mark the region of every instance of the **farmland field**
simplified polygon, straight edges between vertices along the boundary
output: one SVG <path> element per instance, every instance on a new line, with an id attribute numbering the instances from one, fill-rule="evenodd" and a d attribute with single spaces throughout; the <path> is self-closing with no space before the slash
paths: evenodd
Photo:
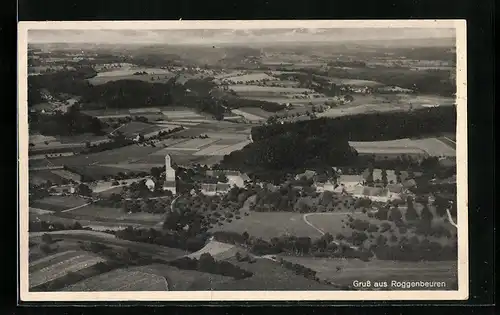
<path id="1" fill-rule="evenodd" d="M 79 166 L 97 164 L 110 164 L 122 162 L 132 162 L 160 149 L 147 146 L 130 145 L 130 146 L 123 147 L 111 150 L 88 154 L 75 156 L 63 157 L 51 159 L 51 162 L 57 165 Z"/>
<path id="2" fill-rule="evenodd" d="M 172 145 L 168 148 L 175 149 L 193 149 L 197 150 L 214 142 L 218 140 L 216 139 L 211 138 L 203 139 L 199 138 L 197 139 L 193 139 L 183 142 Z"/>
<path id="3" fill-rule="evenodd" d="M 105 83 L 120 80 L 138 80 L 150 82 L 165 82 L 176 75 L 167 70 L 163 69 L 139 68 L 124 68 L 126 69 L 114 70 L 110 71 L 100 72 L 95 77 L 88 79 L 89 83 L 94 85 L 105 84 Z M 138 75 L 134 75 L 135 72 L 141 72 L 146 70 L 147 74 Z"/>
<path id="4" fill-rule="evenodd" d="M 66 259 L 42 268 L 35 271 L 29 275 L 29 283 L 30 289 L 64 276 L 71 272 L 75 272 L 92 266 L 100 262 L 104 262 L 106 260 L 98 256 L 86 252 L 82 253 L 75 252 L 77 253 L 72 253 L 72 256 Z"/>
<path id="5" fill-rule="evenodd" d="M 86 256 L 89 254 L 85 251 L 73 250 L 68 250 L 60 252 L 29 262 L 29 272 L 31 273 L 58 263 L 63 262 L 69 259 L 76 257 L 82 256 Z"/>
<path id="6" fill-rule="evenodd" d="M 145 123 L 134 121 L 124 125 L 117 129 L 118 130 L 126 136 L 132 136 L 138 134 L 138 133 L 145 134 L 161 130 L 165 128 L 156 125 Z"/>
<path id="7" fill-rule="evenodd" d="M 269 112 L 266 111 L 260 108 L 252 107 L 241 107 L 243 108 L 239 108 L 238 111 L 253 115 L 264 118 L 267 118 L 273 115 L 273 113 Z"/>
<path id="8" fill-rule="evenodd" d="M 61 170 L 53 170 L 52 172 L 57 175 L 63 178 L 65 178 L 69 180 L 72 180 L 77 182 L 81 180 L 81 176 L 79 175 L 63 169 Z"/>
<path id="9" fill-rule="evenodd" d="M 229 146 L 223 145 L 210 145 L 209 147 L 205 148 L 194 153 L 192 154 L 195 155 L 222 155 L 218 153 L 221 150 L 228 147 Z"/>
<path id="10" fill-rule="evenodd" d="M 370 149 L 378 149 L 381 153 L 387 151 L 400 149 L 409 150 L 409 151 L 414 150 L 416 154 L 419 151 L 423 151 L 432 156 L 455 156 L 456 152 L 454 149 L 436 138 L 411 139 L 407 138 L 403 139 L 386 141 L 366 142 L 350 142 L 348 143 L 357 150 Z"/>
<path id="11" fill-rule="evenodd" d="M 143 223 L 133 223 L 126 221 L 116 222 L 110 219 L 94 219 L 88 220 L 76 219 L 71 217 L 71 212 L 63 213 L 65 217 L 61 217 L 59 213 L 58 215 L 52 214 L 38 214 L 32 211 L 31 210 L 29 216 L 30 220 L 42 220 L 47 222 L 56 223 L 61 223 L 67 225 L 72 225 L 78 222 L 84 227 L 89 227 L 97 231 L 114 230 L 118 230 L 126 228 L 128 226 L 139 227 L 143 227 L 146 225 Z M 146 227 L 153 227 L 154 225 L 152 223 Z"/>
<path id="12" fill-rule="evenodd" d="M 235 115 L 239 115 L 249 120 L 254 122 L 258 121 L 262 121 L 266 119 L 267 115 L 263 117 L 262 116 L 253 114 L 248 112 L 244 110 L 238 109 L 234 109 L 230 111 Z"/>
<path id="13" fill-rule="evenodd" d="M 102 177 L 109 176 L 116 176 L 122 173 L 136 172 L 139 170 L 129 168 L 126 166 L 122 168 L 114 166 L 94 165 L 89 165 L 87 166 L 84 165 L 80 166 L 71 166 L 72 171 L 73 171 L 92 180 L 100 180 L 104 178 Z"/>
<path id="14" fill-rule="evenodd" d="M 66 214 L 77 220 L 81 219 L 92 220 L 111 219 L 115 221 L 125 221 L 139 223 L 155 223 L 162 222 L 163 215 L 159 214 L 153 214 L 145 212 L 132 213 L 128 214 L 121 208 L 114 208 L 102 207 L 94 205 L 89 205 L 84 207 L 77 209 L 67 213 Z"/>
<path id="15" fill-rule="evenodd" d="M 172 160 L 175 163 L 179 165 L 188 165 L 192 163 L 197 163 L 206 157 L 204 156 L 197 156 L 187 151 L 180 151 L 170 150 L 166 147 L 162 152 L 171 154 Z M 146 164 L 155 164 L 156 166 L 160 166 L 164 165 L 165 161 L 164 155 L 149 155 L 138 161 L 135 163 Z"/>
<path id="16" fill-rule="evenodd" d="M 241 142 L 224 148 L 216 152 L 216 155 L 227 155 L 234 151 L 240 150 L 242 149 L 252 141 L 247 140 L 242 142 Z M 213 152 L 212 154 L 214 154 Z"/>
<path id="17" fill-rule="evenodd" d="M 167 260 L 171 260 L 185 255 L 186 251 L 174 248 L 146 243 L 135 242 L 117 238 L 111 234 L 94 231 L 82 230 L 66 230 L 64 231 L 58 231 L 48 233 L 54 238 L 68 240 L 84 241 L 101 243 L 110 246 L 115 246 L 129 248 L 134 251 L 140 252 Z M 47 232 L 35 233 L 37 232 L 30 232 L 30 240 L 36 241 L 41 239 L 41 236 Z"/>
<path id="18" fill-rule="evenodd" d="M 42 184 L 48 181 L 49 181 L 55 184 L 63 184 L 64 178 L 56 174 L 55 174 L 50 170 L 38 170 L 36 171 L 29 171 L 29 183 L 34 184 Z"/>
<path id="19" fill-rule="evenodd" d="M 60 211 L 71 208 L 80 206 L 89 202 L 85 199 L 77 196 L 50 196 L 42 199 L 36 200 L 29 204 L 34 207 L 39 208 L 46 210 L 56 211 Z"/>
<path id="20" fill-rule="evenodd" d="M 406 111 L 420 108 L 424 105 L 438 104 L 442 106 L 451 106 L 455 104 L 453 98 L 446 97 L 399 94 L 383 95 L 364 95 L 354 94 L 354 99 L 351 103 L 330 109 L 322 113 L 318 113 L 318 117 L 334 117 L 372 112 Z"/>
<path id="21" fill-rule="evenodd" d="M 168 291 L 168 286 L 167 282 L 164 277 L 149 273 L 138 271 L 133 271 L 126 269 L 118 269 L 103 274 L 86 279 L 63 289 L 62 291 L 74 291 L 78 292 L 93 291 Z"/>
<path id="22" fill-rule="evenodd" d="M 318 278 L 328 280 L 341 285 L 352 285 L 353 280 L 387 281 L 389 282 L 393 280 L 400 281 L 422 280 L 423 281 L 444 281 L 449 285 L 457 279 L 457 261 L 423 262 L 409 262 L 397 261 L 373 260 L 366 262 L 356 259 L 346 259 L 324 258 L 306 257 L 284 256 L 280 257 L 291 262 L 303 265 L 317 271 Z M 337 272 L 337 267 L 342 268 Z"/>
<path id="23" fill-rule="evenodd" d="M 201 249 L 195 252 L 188 255 L 187 256 L 187 257 L 199 259 L 202 254 L 207 253 L 211 254 L 216 260 L 223 259 L 221 256 L 235 248 L 236 248 L 236 245 L 229 244 L 216 241 L 211 241 L 207 244 Z M 236 253 L 234 252 L 233 256 Z"/>
<path id="24" fill-rule="evenodd" d="M 198 118 L 203 118 L 203 116 L 197 113 L 192 110 L 163 110 L 162 112 L 164 116 L 168 119 L 173 119 L 171 120 L 179 119 Z"/>
<path id="25" fill-rule="evenodd" d="M 233 139 L 243 141 L 247 140 L 249 135 L 244 133 L 228 132 L 206 132 L 208 133 L 204 133 L 210 138 L 217 139 Z"/>
<path id="26" fill-rule="evenodd" d="M 233 278 L 224 276 L 191 270 L 183 270 L 172 266 L 161 264 L 152 264 L 152 265 L 137 267 L 131 267 L 127 270 L 134 270 L 141 271 L 166 277 L 170 291 L 200 290 L 212 290 L 215 285 L 226 282 L 233 281 Z"/>
<path id="27" fill-rule="evenodd" d="M 98 141 L 109 140 L 107 136 L 98 136 L 91 134 L 83 134 L 81 135 L 77 135 L 68 137 L 66 136 L 58 136 L 58 140 L 62 143 L 64 144 L 71 143 L 84 143 L 87 141 L 94 142 Z"/>
<path id="28" fill-rule="evenodd" d="M 315 92 L 313 90 L 305 88 L 283 87 L 262 86 L 250 85 L 231 85 L 227 88 L 234 91 L 239 94 L 242 93 L 267 93 L 265 94 L 272 93 L 270 94 L 277 93 L 300 94 L 305 92 L 314 94 Z"/>
<path id="29" fill-rule="evenodd" d="M 222 78 L 225 80 L 232 81 L 241 81 L 244 83 L 248 83 L 248 81 L 257 81 L 266 79 L 270 80 L 274 80 L 275 78 L 266 74 L 262 72 L 256 72 L 258 73 L 253 73 L 226 77 Z"/>
<path id="30" fill-rule="evenodd" d="M 30 135 L 29 136 L 29 143 L 38 144 L 44 144 L 45 141 L 49 142 L 53 142 L 58 140 L 55 137 L 42 135 L 40 134 L 32 134 Z"/>
<path id="31" fill-rule="evenodd" d="M 234 258 L 226 260 L 246 270 L 253 272 L 253 276 L 239 280 L 217 284 L 214 286 L 214 290 L 335 290 L 335 287 L 319 283 L 296 274 L 294 272 L 283 267 L 279 263 L 266 259 L 257 259 L 255 263 L 250 264 L 246 262 L 239 262 Z"/>
<path id="32" fill-rule="evenodd" d="M 217 140 L 215 144 L 220 145 L 233 145 L 237 144 L 241 142 L 241 139 L 237 138 L 231 139 L 233 138 L 228 138 L 224 139 L 221 139 Z"/>
<path id="33" fill-rule="evenodd" d="M 382 86 L 383 84 L 379 82 L 368 80 L 347 79 L 343 79 L 328 77 L 324 77 L 327 78 L 332 83 L 334 83 L 340 85 L 358 86 L 362 87 L 366 86 L 371 87 L 375 87 Z"/>
<path id="34" fill-rule="evenodd" d="M 251 235 L 258 236 L 264 239 L 269 239 L 283 235 L 291 235 L 307 237 L 320 237 L 321 235 L 318 231 L 304 222 L 303 218 L 303 214 L 290 212 L 258 212 L 250 211 L 248 216 L 242 216 L 242 219 L 229 222 L 225 222 L 223 226 L 216 226 L 211 229 L 212 232 L 219 231 L 229 231 L 241 233 L 246 231 Z"/>
<path id="35" fill-rule="evenodd" d="M 273 102 L 279 104 L 285 104 L 289 103 L 294 106 L 317 105 L 323 105 L 327 102 L 329 104 L 335 102 L 334 98 L 328 97 L 322 95 L 318 97 L 306 97 L 302 98 L 284 97 L 282 95 L 278 95 L 270 96 L 271 95 L 263 96 L 256 96 L 250 95 L 248 96 L 242 96 L 243 98 L 253 100 L 257 100 L 269 102 Z"/>

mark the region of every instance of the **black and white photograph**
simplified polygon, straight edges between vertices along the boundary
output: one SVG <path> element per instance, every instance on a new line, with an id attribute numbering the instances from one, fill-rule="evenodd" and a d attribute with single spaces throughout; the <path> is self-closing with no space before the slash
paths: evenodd
<path id="1" fill-rule="evenodd" d="M 418 299 L 457 300 L 468 297 L 466 50 L 465 21 L 454 20 L 308 21 L 19 22 L 19 203 L 21 299 L 29 301 L 130 300 L 414 300 Z"/>

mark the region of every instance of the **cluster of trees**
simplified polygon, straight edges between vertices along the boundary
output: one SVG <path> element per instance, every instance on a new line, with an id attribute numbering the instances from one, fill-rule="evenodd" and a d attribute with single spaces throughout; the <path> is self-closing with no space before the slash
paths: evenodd
<path id="1" fill-rule="evenodd" d="M 378 259 L 387 260 L 412 261 L 434 261 L 457 260 L 457 244 L 449 244 L 443 245 L 437 242 L 426 239 L 420 241 L 416 236 L 409 239 L 403 238 L 396 244 L 390 245 L 384 242 L 385 237 L 382 236 L 381 244 L 375 244 L 370 247 L 370 250 L 376 255 Z"/>
<path id="2" fill-rule="evenodd" d="M 77 68 L 74 70 L 66 70 L 58 71 L 54 73 L 50 73 L 33 76 L 28 76 L 28 107 L 45 102 L 45 100 L 42 95 L 44 94 L 43 90 L 45 90 L 49 93 L 55 95 L 62 93 L 74 95 L 83 95 L 92 88 L 86 79 L 91 78 L 97 75 L 97 73 L 91 66 L 82 66 Z"/>
<path id="3" fill-rule="evenodd" d="M 203 253 L 199 259 L 184 257 L 172 262 L 171 265 L 172 265 L 181 269 L 195 270 L 215 274 L 219 274 L 225 276 L 233 277 L 235 279 L 242 279 L 250 277 L 254 274 L 249 271 L 245 270 L 226 261 L 217 261 L 208 253 Z"/>
<path id="4" fill-rule="evenodd" d="M 255 143 L 267 139 L 271 139 L 280 135 L 290 133 L 297 134 L 301 137 L 306 138 L 314 136 L 320 138 L 326 138 L 331 140 L 333 134 L 335 139 L 340 138 L 348 139 L 351 141 L 373 141 L 392 140 L 407 137 L 411 138 L 429 134 L 434 134 L 444 132 L 455 132 L 456 124 L 456 109 L 452 106 L 446 106 L 442 107 L 427 108 L 415 110 L 410 113 L 404 112 L 367 113 L 355 115 L 351 115 L 334 118 L 322 118 L 311 121 L 304 121 L 293 123 L 258 126 L 252 128 L 252 138 Z M 364 126 L 364 128 L 359 128 L 359 126 Z"/>
<path id="5" fill-rule="evenodd" d="M 338 241 L 334 241 L 333 236 L 328 233 L 315 240 L 308 237 L 285 236 L 275 237 L 269 241 L 251 236 L 246 232 L 241 233 L 226 231 L 213 232 L 214 239 L 223 242 L 240 245 L 245 247 L 252 253 L 256 255 L 270 255 L 282 253 L 286 253 L 294 255 L 310 255 L 318 257 L 355 258 L 366 260 L 372 256 L 370 252 L 364 249 L 358 250 L 345 243 Z"/>
<path id="6" fill-rule="evenodd" d="M 37 131 L 44 135 L 53 136 L 71 136 L 86 133 L 92 133 L 96 135 L 102 135 L 104 126 L 99 119 L 90 116 L 80 112 L 76 106 L 72 106 L 66 113 L 58 112 L 51 114 L 46 114 L 34 112 L 29 114 L 30 130 Z"/>
<path id="7" fill-rule="evenodd" d="M 396 207 L 391 209 L 389 205 L 369 215 L 383 222 L 377 226 L 369 221 L 361 219 L 355 219 L 349 214 L 344 226 L 353 230 L 348 234 L 339 233 L 335 238 L 340 241 L 346 241 L 356 246 L 360 246 L 376 255 L 378 259 L 418 261 L 423 260 L 447 260 L 456 259 L 456 235 L 452 234 L 443 224 L 434 224 L 434 215 L 425 204 L 420 212 L 416 210 L 412 198 L 407 199 L 407 209 L 404 213 Z M 446 239 L 444 245 L 431 239 Z"/>
<path id="8" fill-rule="evenodd" d="M 344 209 L 365 208 L 369 206 L 368 200 L 361 199 L 357 200 L 333 192 L 327 191 L 323 192 L 316 203 L 312 201 L 318 194 L 315 189 L 311 187 L 307 187 L 300 189 L 295 188 L 291 185 L 286 185 L 275 191 L 266 189 L 257 189 L 255 203 L 252 209 L 259 212 L 298 212 L 302 213 L 315 212 L 325 212 L 340 211 Z"/>
<path id="9" fill-rule="evenodd" d="M 327 66 L 332 67 L 343 67 L 360 68 L 364 68 L 366 67 L 366 63 L 362 61 L 347 61 L 335 60 L 337 61 L 332 61 L 327 63 Z"/>
<path id="10" fill-rule="evenodd" d="M 284 267 L 295 272 L 295 274 L 304 276 L 305 277 L 309 279 L 317 281 L 316 275 L 316 271 L 312 270 L 312 269 L 296 263 L 293 263 L 283 259 L 280 259 L 280 264 Z"/>
<path id="11" fill-rule="evenodd" d="M 204 246 L 207 239 L 207 235 L 203 233 L 199 233 L 195 236 L 193 231 L 184 231 L 181 229 L 178 231 L 160 231 L 153 229 L 134 228 L 130 226 L 125 229 L 116 231 L 114 235 L 118 238 L 132 241 L 153 244 L 190 251 L 196 251 L 200 249 Z"/>
<path id="12" fill-rule="evenodd" d="M 271 170 L 282 175 L 288 173 L 295 173 L 295 170 L 306 167 L 312 168 L 327 165 L 343 165 L 356 160 L 357 154 L 353 148 L 349 146 L 347 139 L 342 137 L 342 133 L 333 133 L 323 130 L 317 130 L 322 123 L 308 125 L 313 129 L 309 134 L 305 134 L 298 128 L 290 128 L 282 129 L 280 133 L 275 133 L 271 134 L 267 137 L 263 137 L 260 133 L 252 129 L 252 136 L 258 135 L 253 142 L 241 150 L 233 152 L 225 156 L 221 162 L 221 166 L 231 169 L 238 169 L 248 172 L 265 176 L 266 172 Z M 272 125 L 268 128 L 274 128 L 274 126 L 299 126 L 300 122 L 296 124 Z M 269 173 L 267 177 L 273 174 Z M 330 136 L 335 134 L 335 137 Z"/>
<path id="13" fill-rule="evenodd" d="M 30 202 L 33 201 L 47 197 L 51 194 L 49 190 L 52 185 L 52 184 L 48 179 L 44 184 L 40 185 L 30 185 L 29 190 L 29 198 Z"/>
<path id="14" fill-rule="evenodd" d="M 101 152 L 109 150 L 111 150 L 123 147 L 134 144 L 134 140 L 127 139 L 123 136 L 119 136 L 117 137 L 112 137 L 109 141 L 105 142 L 95 143 L 93 144 L 89 141 L 86 142 L 86 148 L 80 152 L 83 154 L 87 154 Z"/>
<path id="15" fill-rule="evenodd" d="M 80 246 L 81 250 L 88 251 L 107 257 L 107 261 L 98 265 L 93 266 L 100 270 L 108 268 L 124 267 L 129 266 L 143 265 L 147 265 L 156 262 L 164 263 L 158 259 L 154 259 L 150 256 L 144 255 L 132 250 L 129 248 L 112 248 L 106 245 L 100 243 L 92 242 L 83 242 Z"/>
<path id="16" fill-rule="evenodd" d="M 283 110 L 287 107 L 285 105 L 267 101 L 247 99 L 232 96 L 224 98 L 226 105 L 230 108 L 235 109 L 245 107 L 251 107 L 260 108 L 265 111 L 275 113 Z"/>
<path id="17" fill-rule="evenodd" d="M 170 210 L 171 198 L 148 199 L 128 200 L 122 199 L 120 195 L 120 199 L 118 202 L 118 197 L 109 197 L 114 199 L 112 200 L 109 199 L 105 202 L 114 207 L 121 207 L 124 212 L 131 213 L 135 213 L 142 212 L 156 214 L 162 214 Z"/>

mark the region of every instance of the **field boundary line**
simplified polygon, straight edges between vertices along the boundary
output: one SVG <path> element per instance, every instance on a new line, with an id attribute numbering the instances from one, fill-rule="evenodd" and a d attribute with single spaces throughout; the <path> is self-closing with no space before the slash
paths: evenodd
<path id="1" fill-rule="evenodd" d="M 449 209 L 446 210 L 448 218 L 448 219 L 450 223 L 451 224 L 456 228 L 458 229 L 458 226 L 454 221 L 449 210 Z"/>
<path id="2" fill-rule="evenodd" d="M 444 138 L 455 144 L 456 144 L 456 141 L 454 141 L 449 138 L 445 136 L 442 138 Z"/>
<path id="3" fill-rule="evenodd" d="M 302 216 L 304 222 L 308 225 L 313 228 L 317 231 L 322 235 L 325 235 L 326 233 L 324 231 L 317 227 L 307 220 L 307 217 L 311 215 L 344 215 L 351 214 L 351 212 L 320 212 L 316 213 L 315 212 L 311 213 L 307 213 Z"/>
<path id="4" fill-rule="evenodd" d="M 67 212 L 75 210 L 89 205 L 93 203 L 94 202 L 91 202 L 78 206 L 68 209 L 66 209 L 59 212 Z"/>

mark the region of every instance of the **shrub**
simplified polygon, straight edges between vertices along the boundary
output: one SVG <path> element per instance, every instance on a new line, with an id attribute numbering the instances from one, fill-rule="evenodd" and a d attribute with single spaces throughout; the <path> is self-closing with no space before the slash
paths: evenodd
<path id="1" fill-rule="evenodd" d="M 52 252 L 52 248 L 47 243 L 43 243 L 45 244 L 40 245 L 40 249 L 43 253 L 48 254 Z"/>
<path id="2" fill-rule="evenodd" d="M 49 234 L 43 234 L 42 237 L 42 241 L 47 244 L 51 244 L 53 243 L 53 239 L 51 235 Z"/>

